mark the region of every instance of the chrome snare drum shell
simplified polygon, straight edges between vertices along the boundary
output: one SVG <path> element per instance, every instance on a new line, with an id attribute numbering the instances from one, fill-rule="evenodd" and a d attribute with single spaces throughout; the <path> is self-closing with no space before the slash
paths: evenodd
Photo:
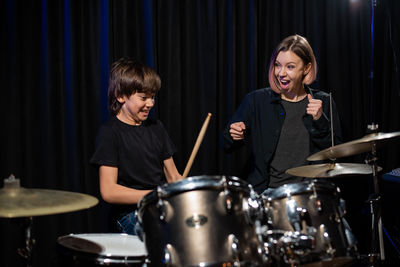
<path id="1" fill-rule="evenodd" d="M 236 177 L 220 176 L 195 176 L 170 184 L 166 184 L 142 198 L 138 205 L 138 218 L 144 233 L 144 239 L 152 264 L 174 266 L 191 266 L 198 265 L 205 266 L 217 264 L 231 264 L 238 263 L 256 266 L 260 265 L 263 257 L 260 243 L 256 235 L 255 227 L 252 223 L 247 209 L 249 197 L 252 189 L 247 183 Z"/>

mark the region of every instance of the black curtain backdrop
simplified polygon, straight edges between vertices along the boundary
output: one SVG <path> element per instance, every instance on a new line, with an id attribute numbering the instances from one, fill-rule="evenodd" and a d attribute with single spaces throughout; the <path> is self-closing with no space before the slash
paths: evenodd
<path id="1" fill-rule="evenodd" d="M 332 93 L 338 108 L 345 143 L 363 137 L 366 133 L 367 124 L 377 123 L 381 132 L 400 132 L 400 76 L 398 66 L 400 62 L 400 2 L 393 0 L 325 0 L 222 1 L 207 0 L 199 1 L 155 0 L 151 1 L 103 0 L 76 1 L 72 0 L 40 1 L 0 0 L 0 81 L 1 87 L 0 110 L 4 118 L 0 141 L 0 184 L 12 174 L 19 178 L 23 187 L 60 190 L 85 193 L 99 198 L 100 203 L 91 209 L 63 214 L 34 217 L 32 230 L 36 243 L 33 255 L 33 266 L 53 266 L 57 256 L 55 250 L 58 237 L 71 233 L 104 233 L 106 204 L 99 197 L 97 170 L 88 164 L 94 149 L 95 136 L 101 124 L 109 118 L 107 107 L 107 88 L 109 65 L 122 56 L 134 57 L 154 68 L 161 75 L 162 85 L 152 114 L 163 122 L 177 148 L 175 159 L 179 170 L 183 172 L 207 113 L 212 113 L 211 121 L 189 175 L 235 175 L 242 177 L 245 169 L 247 150 L 227 156 L 219 147 L 219 135 L 247 92 L 268 86 L 267 70 L 272 49 L 285 37 L 296 33 L 307 37 L 314 49 L 319 67 L 318 79 L 311 87 Z M 360 253 L 369 253 L 370 221 L 367 200 L 373 190 L 371 176 L 343 178 L 337 181 L 347 202 L 349 222 L 359 242 Z M 392 204 L 397 201 L 398 184 L 385 182 L 381 175 L 400 167 L 400 142 L 378 149 L 378 163 L 383 169 L 380 175 L 380 183 L 393 191 L 383 190 L 383 223 L 394 245 L 400 247 L 400 232 L 393 219 L 400 210 Z M 26 262 L 16 254 L 17 247 L 24 247 L 23 219 L 9 219 L 1 218 L 1 266 L 25 266 Z M 398 253 L 385 235 L 386 248 L 390 258 L 399 258 Z M 362 154 L 340 160 L 361 164 L 366 157 Z"/>

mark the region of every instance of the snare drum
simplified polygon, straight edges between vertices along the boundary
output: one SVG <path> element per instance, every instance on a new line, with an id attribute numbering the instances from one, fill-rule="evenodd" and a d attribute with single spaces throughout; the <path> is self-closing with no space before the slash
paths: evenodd
<path id="1" fill-rule="evenodd" d="M 142 225 L 146 247 L 149 253 L 149 259 L 154 265 L 181 266 L 232 266 L 239 263 L 243 266 L 249 265 L 254 266 L 260 265 L 264 257 L 261 246 L 262 242 L 257 238 L 251 214 L 252 214 L 251 187 L 245 182 L 236 177 L 201 176 L 187 178 L 178 182 L 164 185 L 142 198 L 138 206 L 138 221 Z"/>
<path id="2" fill-rule="evenodd" d="M 266 235 L 273 238 L 280 247 L 276 251 L 285 251 L 286 260 L 293 260 L 303 264 L 307 264 L 319 266 L 323 263 L 332 266 L 340 266 L 348 264 L 352 262 L 354 258 L 356 249 L 355 244 L 355 240 L 347 223 L 343 217 L 345 213 L 344 203 L 340 197 L 340 189 L 333 184 L 314 180 L 297 183 L 284 185 L 262 195 L 262 200 L 269 223 Z"/>
<path id="3" fill-rule="evenodd" d="M 143 242 L 139 240 L 137 236 L 122 234 L 95 234 L 89 233 L 87 234 L 72 234 L 64 236 L 58 238 L 57 243 L 58 253 L 59 257 L 58 262 L 58 266 L 77 266 L 81 267 L 85 266 L 146 266 L 147 251 Z"/>

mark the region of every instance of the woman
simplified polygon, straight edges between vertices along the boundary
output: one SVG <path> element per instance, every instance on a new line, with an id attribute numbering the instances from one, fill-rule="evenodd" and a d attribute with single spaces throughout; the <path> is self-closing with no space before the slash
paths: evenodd
<path id="1" fill-rule="evenodd" d="M 331 146 L 330 112 L 329 95 L 323 92 L 312 89 L 308 86 L 315 81 L 317 73 L 317 63 L 312 49 L 306 38 L 299 35 L 293 35 L 284 39 L 276 48 L 271 58 L 269 69 L 269 79 L 270 87 L 257 90 L 247 94 L 223 133 L 223 146 L 226 152 L 230 152 L 247 143 L 251 143 L 252 153 L 251 168 L 247 178 L 249 182 L 258 193 L 262 192 L 268 188 L 275 188 L 287 183 L 301 182 L 304 178 L 290 176 L 284 172 L 288 169 L 308 164 L 306 160 L 308 156 Z M 333 105 L 333 119 L 335 134 L 335 144 L 340 143 L 340 123 L 334 100 Z"/>

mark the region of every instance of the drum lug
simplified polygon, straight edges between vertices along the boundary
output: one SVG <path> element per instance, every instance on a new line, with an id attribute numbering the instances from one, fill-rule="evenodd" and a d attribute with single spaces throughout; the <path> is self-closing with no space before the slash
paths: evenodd
<path id="1" fill-rule="evenodd" d="M 224 193 L 225 199 L 225 208 L 229 214 L 231 212 L 233 205 L 233 200 L 231 194 L 231 193 L 228 188 L 228 182 L 226 177 L 224 175 L 221 181 L 224 188 L 223 195 Z"/>
<path id="2" fill-rule="evenodd" d="M 344 199 L 340 198 L 339 203 L 339 212 L 341 217 L 345 217 L 344 216 L 346 213 L 346 204 Z"/>
<path id="3" fill-rule="evenodd" d="M 296 201 L 293 199 L 289 199 L 286 203 L 286 208 L 287 216 L 295 232 L 311 233 L 314 231 L 307 224 L 307 220 L 309 216 L 308 210 L 306 208 L 298 207 Z"/>
<path id="4" fill-rule="evenodd" d="M 162 189 L 159 185 L 157 188 L 158 201 L 156 205 L 157 209 L 159 213 L 159 218 L 160 220 L 165 222 L 166 221 L 167 213 L 167 209 L 166 204 L 162 199 Z"/>
<path id="5" fill-rule="evenodd" d="M 168 206 L 169 206 L 167 201 L 164 201 L 160 199 L 159 200 L 156 205 L 158 210 L 159 215 L 159 219 L 164 222 L 168 221 L 167 220 L 168 212 Z"/>
<path id="6" fill-rule="evenodd" d="M 239 262 L 239 241 L 235 235 L 234 234 L 230 234 L 228 237 L 229 247 L 231 252 L 232 258 L 234 262 L 234 266 L 236 266 Z"/>
<path id="7" fill-rule="evenodd" d="M 163 265 L 167 267 L 178 266 L 176 259 L 176 252 L 172 245 L 171 244 L 167 244 L 164 249 Z"/>
<path id="8" fill-rule="evenodd" d="M 264 264 L 270 263 L 271 259 L 270 257 L 270 253 L 269 248 L 270 250 L 270 245 L 267 241 L 267 243 L 264 242 L 264 236 L 267 231 L 268 231 L 267 226 L 261 225 L 261 221 L 257 220 L 255 222 L 256 233 L 259 244 L 258 249 L 257 249 L 260 256 L 261 256 L 262 262 Z"/>
<path id="9" fill-rule="evenodd" d="M 315 247 L 315 240 L 313 236 L 307 235 L 297 232 L 287 232 L 278 240 L 279 246 L 284 254 L 284 258 L 286 263 L 299 263 L 298 259 L 309 254 Z"/>
<path id="10" fill-rule="evenodd" d="M 297 206 L 297 202 L 289 197 L 289 199 L 286 203 L 286 213 L 288 217 L 289 221 L 293 228 L 296 232 L 300 232 L 301 230 L 301 226 L 300 211 Z"/>
<path id="11" fill-rule="evenodd" d="M 320 235 L 319 237 L 326 249 L 325 251 L 326 253 L 327 254 L 323 255 L 323 259 L 330 259 L 334 258 L 336 250 L 332 247 L 331 240 L 329 235 L 325 228 L 325 224 L 321 224 L 319 228 Z"/>
<path id="12" fill-rule="evenodd" d="M 167 208 L 163 200 L 159 199 L 156 206 L 157 206 L 158 211 L 159 215 L 159 219 L 162 221 L 166 221 L 167 213 Z"/>
<path id="13" fill-rule="evenodd" d="M 314 205 L 316 209 L 318 212 L 322 212 L 322 203 L 320 199 L 316 199 L 314 203 Z"/>
<path id="14" fill-rule="evenodd" d="M 313 191 L 313 193 L 310 197 L 310 200 L 314 199 L 314 205 L 318 213 L 322 212 L 322 203 L 320 199 L 318 197 L 316 190 L 315 184 L 313 181 L 310 186 Z"/>
<path id="15" fill-rule="evenodd" d="M 266 203 L 266 205 L 263 201 L 263 205 L 261 209 L 262 209 L 261 214 L 261 218 L 262 222 L 265 222 L 271 229 L 274 221 L 274 216 L 272 207 L 271 207 L 269 202 Z"/>
<path id="16" fill-rule="evenodd" d="M 329 218 L 330 220 L 330 221 L 334 222 L 338 224 L 342 223 L 342 216 L 341 218 L 340 214 L 336 213 L 332 214 L 331 214 Z"/>
<path id="17" fill-rule="evenodd" d="M 259 201 L 257 198 L 256 193 L 251 191 L 250 196 L 249 198 L 243 198 L 242 205 L 245 215 L 246 221 L 250 224 L 254 224 L 257 219 L 261 219 L 262 215 L 260 207 L 261 206 Z"/>
<path id="18" fill-rule="evenodd" d="M 232 200 L 233 202 L 231 195 L 230 197 L 229 191 L 225 191 L 224 194 L 225 192 L 225 207 L 228 213 L 230 213 L 232 209 L 233 203 L 232 205 Z"/>

